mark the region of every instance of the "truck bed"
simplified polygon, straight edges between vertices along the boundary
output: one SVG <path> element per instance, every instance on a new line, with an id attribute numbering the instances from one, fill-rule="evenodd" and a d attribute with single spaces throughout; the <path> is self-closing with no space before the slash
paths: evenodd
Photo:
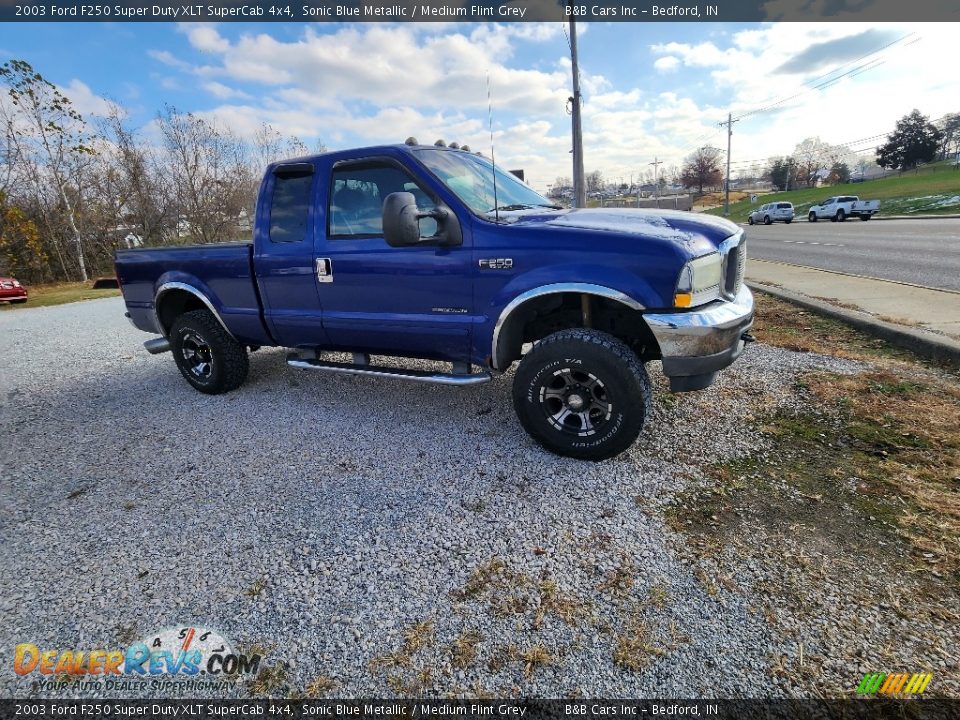
<path id="1" fill-rule="evenodd" d="M 248 242 L 224 243 L 120 250 L 116 252 L 116 269 L 132 322 L 141 330 L 162 334 L 162 329 L 158 327 L 154 311 L 154 299 L 161 288 L 170 283 L 179 283 L 196 289 L 213 303 L 216 311 L 237 336 L 253 341 L 265 341 L 267 337 L 263 328 L 261 306 L 254 277 L 252 260 L 253 244 Z"/>

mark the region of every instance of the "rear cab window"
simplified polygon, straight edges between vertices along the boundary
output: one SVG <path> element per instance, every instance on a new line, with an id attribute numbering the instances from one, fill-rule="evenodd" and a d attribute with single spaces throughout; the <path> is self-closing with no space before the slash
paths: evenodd
<path id="1" fill-rule="evenodd" d="M 313 176 L 312 166 L 306 165 L 292 165 L 287 167 L 279 166 L 274 172 L 273 186 L 271 194 L 269 236 L 271 242 L 280 243 L 301 242 L 306 239 L 310 215 L 310 205 Z"/>

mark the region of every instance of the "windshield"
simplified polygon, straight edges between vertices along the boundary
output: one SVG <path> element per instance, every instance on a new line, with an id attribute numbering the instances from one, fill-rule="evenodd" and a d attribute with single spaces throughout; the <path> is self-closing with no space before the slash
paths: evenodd
<path id="1" fill-rule="evenodd" d="M 511 174 L 496 168 L 496 200 L 494 195 L 493 166 L 486 158 L 464 152 L 427 149 L 415 150 L 417 158 L 476 214 L 484 215 L 492 213 L 497 209 L 502 211 L 538 208 L 559 208 Z"/>

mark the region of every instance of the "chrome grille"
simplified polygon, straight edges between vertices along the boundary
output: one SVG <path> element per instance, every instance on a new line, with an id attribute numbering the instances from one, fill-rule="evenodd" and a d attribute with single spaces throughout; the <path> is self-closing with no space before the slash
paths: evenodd
<path id="1" fill-rule="evenodd" d="M 746 257 L 746 246 L 744 234 L 740 232 L 722 242 L 719 249 L 722 255 L 723 282 L 722 293 L 726 299 L 732 299 L 736 297 L 742 287 L 745 269 Z"/>

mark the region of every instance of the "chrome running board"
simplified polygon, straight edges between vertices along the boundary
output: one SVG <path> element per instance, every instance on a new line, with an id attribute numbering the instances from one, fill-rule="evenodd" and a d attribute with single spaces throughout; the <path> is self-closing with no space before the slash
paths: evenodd
<path id="1" fill-rule="evenodd" d="M 288 355 L 287 363 L 290 367 L 306 370 L 317 370 L 345 374 L 366 376 L 394 378 L 422 382 L 460 386 L 482 384 L 491 380 L 491 375 L 487 373 L 442 373 L 386 367 L 373 366 L 361 363 L 355 364 L 330 362 L 321 360 L 306 358 L 296 354 Z"/>

